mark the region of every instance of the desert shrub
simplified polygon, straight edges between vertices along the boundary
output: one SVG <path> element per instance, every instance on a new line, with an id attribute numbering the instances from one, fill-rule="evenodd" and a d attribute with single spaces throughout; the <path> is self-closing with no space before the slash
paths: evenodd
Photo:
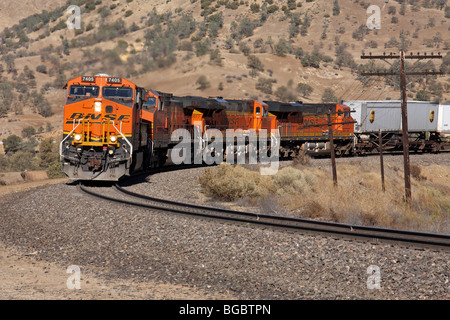
<path id="1" fill-rule="evenodd" d="M 430 97 L 429 93 L 425 90 L 424 89 L 416 92 L 416 96 L 415 100 L 422 101 L 429 101 Z"/>
<path id="2" fill-rule="evenodd" d="M 426 180 L 426 177 L 422 176 L 421 173 L 422 171 L 420 166 L 413 164 L 411 164 L 410 167 L 410 172 L 411 176 L 417 180 Z"/>
<path id="3" fill-rule="evenodd" d="M 319 56 L 315 54 L 304 54 L 301 58 L 301 62 L 303 67 L 310 67 L 319 68 L 320 66 L 320 62 L 321 60 Z"/>
<path id="4" fill-rule="evenodd" d="M 298 83 L 297 87 L 296 89 L 298 93 L 305 97 L 311 96 L 310 95 L 313 91 L 314 90 L 313 87 L 305 83 Z"/>
<path id="5" fill-rule="evenodd" d="M 250 6 L 250 9 L 252 13 L 258 13 L 260 10 L 260 5 L 256 3 L 252 3 Z"/>
<path id="6" fill-rule="evenodd" d="M 264 188 L 264 183 L 271 178 L 267 176 L 263 176 L 256 172 L 245 169 L 239 165 L 233 168 L 230 164 L 219 164 L 216 169 L 206 168 L 204 174 L 199 177 L 199 181 L 204 191 L 208 196 L 215 197 L 229 201 L 233 201 L 245 197 L 252 197 L 261 196 L 268 193 L 266 186 Z"/>
<path id="7" fill-rule="evenodd" d="M 22 136 L 23 138 L 27 138 L 32 136 L 36 134 L 36 131 L 34 127 L 30 126 L 27 127 L 22 130 Z"/>
<path id="8" fill-rule="evenodd" d="M 295 101 L 297 100 L 297 95 L 294 89 L 290 86 L 280 86 L 275 90 L 274 95 L 280 100 L 284 102 Z"/>
<path id="9" fill-rule="evenodd" d="M 49 178 L 61 178 L 65 177 L 65 175 L 62 171 L 62 165 L 61 161 L 57 160 L 53 160 L 49 165 L 47 169 L 47 174 Z"/>
<path id="10" fill-rule="evenodd" d="M 267 12 L 269 13 L 273 13 L 275 12 L 280 8 L 276 5 L 271 5 L 267 7 Z"/>
<path id="11" fill-rule="evenodd" d="M 322 98 L 322 102 L 328 102 L 335 103 L 339 101 L 335 95 L 335 91 L 328 87 L 324 90 L 321 100 Z"/>
<path id="12" fill-rule="evenodd" d="M 203 189 L 207 195 L 230 201 L 234 201 L 240 198 L 253 197 L 262 197 L 271 193 L 282 195 L 296 193 L 301 193 L 306 194 L 314 190 L 314 187 L 317 183 L 317 179 L 312 173 L 296 169 L 291 167 L 287 167 L 280 170 L 273 176 L 263 176 L 257 171 L 250 170 L 238 165 L 234 167 L 226 163 L 219 165 L 216 169 L 206 168 L 204 174 L 199 177 L 199 181 Z"/>
<path id="13" fill-rule="evenodd" d="M 272 94 L 272 81 L 269 79 L 264 78 L 260 77 L 257 82 L 255 86 L 256 89 L 264 93 L 268 94 Z"/>
<path id="14" fill-rule="evenodd" d="M 220 50 L 217 49 L 215 50 L 210 51 L 210 59 L 209 63 L 213 65 L 222 66 L 222 59 L 220 54 Z"/>
<path id="15" fill-rule="evenodd" d="M 264 66 L 260 59 L 254 55 L 249 55 L 248 58 L 247 67 L 254 69 L 258 71 L 264 71 Z"/>
<path id="16" fill-rule="evenodd" d="M 274 47 L 274 53 L 275 55 L 283 57 L 290 53 L 292 49 L 289 43 L 284 39 L 280 38 L 278 42 Z"/>
<path id="17" fill-rule="evenodd" d="M 249 18 L 245 17 L 237 24 L 234 20 L 231 24 L 231 34 L 232 38 L 238 40 L 238 41 L 244 38 L 252 36 L 255 28 L 259 26 L 260 26 L 260 22 L 256 21 L 257 20 L 253 21 Z"/>
<path id="18" fill-rule="evenodd" d="M 200 76 L 199 76 L 196 82 L 197 85 L 199 90 L 204 90 L 210 87 L 210 82 L 208 81 L 206 76 L 202 75 Z"/>
<path id="19" fill-rule="evenodd" d="M 200 41 L 195 43 L 195 52 L 197 57 L 202 56 L 208 53 L 210 44 L 208 40 L 206 40 L 202 42 Z"/>
<path id="20" fill-rule="evenodd" d="M 23 151 L 19 151 L 15 153 L 9 158 L 9 166 L 11 171 L 13 171 L 34 170 L 38 168 L 34 154 L 31 152 Z"/>
<path id="21" fill-rule="evenodd" d="M 340 67 L 348 67 L 353 69 L 358 67 L 357 66 L 357 65 L 353 58 L 353 55 L 345 49 L 341 51 L 337 54 L 336 63 L 336 65 Z"/>
<path id="22" fill-rule="evenodd" d="M 36 71 L 40 73 L 47 74 L 47 69 L 45 65 L 40 65 L 36 67 Z"/>
<path id="23" fill-rule="evenodd" d="M 277 191 L 277 194 L 282 195 L 286 193 L 290 194 L 294 193 L 298 193 L 307 194 L 313 191 L 317 183 L 317 179 L 314 174 L 309 172 L 296 169 L 292 167 L 287 167 L 280 170 L 273 176 L 273 180 Z"/>
<path id="24" fill-rule="evenodd" d="M 12 135 L 11 135 L 5 139 L 3 139 L 3 143 L 5 152 L 7 154 L 11 154 L 17 152 L 20 148 L 20 146 L 22 142 L 22 138 L 14 134 Z"/>

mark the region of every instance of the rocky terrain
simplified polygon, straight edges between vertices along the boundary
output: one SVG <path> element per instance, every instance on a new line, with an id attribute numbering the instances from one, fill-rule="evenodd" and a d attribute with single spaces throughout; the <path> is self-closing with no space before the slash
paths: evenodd
<path id="1" fill-rule="evenodd" d="M 367 299 L 450 299 L 448 271 L 449 253 L 394 246 L 389 244 L 352 241 L 321 236 L 284 232 L 209 221 L 161 212 L 132 208 L 102 201 L 81 193 L 74 183 L 64 182 L 24 192 L 11 193 L 2 198 L 0 234 L 2 270 L 5 280 L 0 287 L 0 297 L 11 299 L 129 299 Z M 202 168 L 157 174 L 151 180 L 127 187 L 178 200 L 200 198 L 194 178 Z M 65 282 L 67 278 L 66 269 L 73 264 L 79 266 L 82 272 L 81 289 L 73 291 L 67 289 Z M 370 289 L 367 284 L 369 266 L 377 266 L 380 271 L 380 289 Z M 100 192 L 109 193 L 109 186 L 98 186 Z"/>

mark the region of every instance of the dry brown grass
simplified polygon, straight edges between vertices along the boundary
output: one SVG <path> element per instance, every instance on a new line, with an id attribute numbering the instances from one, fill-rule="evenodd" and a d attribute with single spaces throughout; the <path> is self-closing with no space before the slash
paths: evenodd
<path id="1" fill-rule="evenodd" d="M 249 170 L 239 166 L 233 167 L 224 163 L 215 169 L 208 168 L 200 178 L 200 182 L 207 195 L 224 200 L 232 201 L 245 198 L 250 199 L 252 204 L 265 202 L 260 200 L 271 198 L 279 207 L 279 212 L 287 211 L 289 215 L 347 223 L 369 225 L 426 231 L 450 233 L 450 167 L 437 165 L 424 167 L 414 166 L 415 173 L 412 179 L 412 202 L 408 206 L 404 200 L 404 188 L 403 171 L 397 167 L 385 168 L 386 193 L 381 191 L 381 181 L 378 166 L 367 165 L 361 161 L 350 161 L 352 162 L 337 164 L 338 187 L 334 187 L 330 172 L 303 165 L 282 168 L 274 176 L 261 176 L 258 172 Z"/>

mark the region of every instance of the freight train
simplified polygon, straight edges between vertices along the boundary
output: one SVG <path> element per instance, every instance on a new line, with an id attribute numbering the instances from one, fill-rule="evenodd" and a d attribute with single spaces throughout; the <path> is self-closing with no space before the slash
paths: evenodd
<path id="1" fill-rule="evenodd" d="M 66 85 L 66 102 L 64 108 L 63 138 L 60 144 L 60 153 L 64 173 L 72 179 L 116 181 L 137 171 L 163 166 L 176 149 L 182 144 L 183 163 L 211 163 L 204 160 L 204 154 L 210 154 L 216 163 L 243 155 L 277 154 L 280 158 L 295 157 L 302 153 L 318 156 L 331 154 L 330 133 L 336 155 L 363 155 L 378 150 L 378 136 L 381 129 L 384 150 L 401 150 L 400 105 L 398 101 L 345 101 L 341 104 L 306 104 L 299 102 L 260 101 L 252 99 L 225 99 L 221 97 L 178 96 L 140 87 L 125 78 L 110 76 L 106 74 L 98 74 L 94 76 L 81 76 L 71 80 Z M 450 105 L 438 105 L 425 102 L 409 102 L 410 144 L 413 151 L 436 152 L 449 147 L 442 137 L 446 133 L 450 133 Z"/>
<path id="2" fill-rule="evenodd" d="M 379 137 L 381 131 L 383 149 L 386 151 L 402 151 L 403 147 L 402 138 L 402 125 L 401 104 L 401 100 L 379 100 L 375 101 L 359 100 L 350 100 L 342 102 L 353 110 L 353 115 L 355 119 L 355 126 L 354 130 L 355 142 L 353 152 L 357 155 L 362 155 L 378 151 Z M 407 101 L 408 133 L 409 149 L 413 152 L 438 152 L 444 150 L 449 150 L 450 146 L 448 137 L 450 136 L 450 104 L 424 101 Z"/>
<path id="3" fill-rule="evenodd" d="M 209 148 L 208 142 L 215 139 L 216 147 L 210 151 L 216 159 L 224 159 L 230 154 L 258 152 L 263 144 L 268 155 L 272 153 L 275 140 L 282 156 L 295 156 L 304 150 L 306 146 L 309 151 L 316 154 L 329 152 L 327 112 L 331 112 L 331 118 L 337 152 L 350 153 L 353 141 L 353 124 L 338 124 L 342 122 L 351 122 L 350 109 L 344 105 L 330 104 L 304 105 L 300 102 L 286 103 L 248 99 L 235 100 L 218 97 L 212 98 L 189 96 L 178 97 L 171 94 L 143 88 L 124 78 L 110 76 L 106 74 L 98 74 L 94 76 L 81 76 L 71 80 L 66 85 L 66 102 L 64 108 L 63 138 L 60 144 L 60 154 L 63 165 L 63 172 L 70 178 L 80 180 L 100 180 L 115 181 L 134 172 L 164 165 L 168 157 L 168 152 L 184 141 L 192 145 L 192 152 L 185 163 L 192 163 L 200 147 L 200 154 Z M 187 141 L 176 134 L 180 130 L 188 134 Z M 231 141 L 224 138 L 230 131 L 234 134 Z M 244 141 L 242 145 L 235 141 L 240 139 Z M 217 143 L 224 144 L 217 148 Z"/>

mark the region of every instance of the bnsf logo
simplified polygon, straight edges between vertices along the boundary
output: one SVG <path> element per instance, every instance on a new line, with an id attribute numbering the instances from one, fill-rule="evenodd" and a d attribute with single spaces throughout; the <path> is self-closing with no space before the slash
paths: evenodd
<path id="1" fill-rule="evenodd" d="M 99 120 L 102 115 L 100 114 L 96 115 L 92 113 L 86 113 L 88 114 L 80 113 L 74 113 L 68 118 L 70 119 L 74 119 L 78 120 L 82 119 L 89 120 L 87 119 L 95 120 Z M 103 118 L 118 121 L 130 119 L 131 115 L 121 115 L 119 116 L 115 114 L 106 114 L 108 115 L 103 115 Z"/>

